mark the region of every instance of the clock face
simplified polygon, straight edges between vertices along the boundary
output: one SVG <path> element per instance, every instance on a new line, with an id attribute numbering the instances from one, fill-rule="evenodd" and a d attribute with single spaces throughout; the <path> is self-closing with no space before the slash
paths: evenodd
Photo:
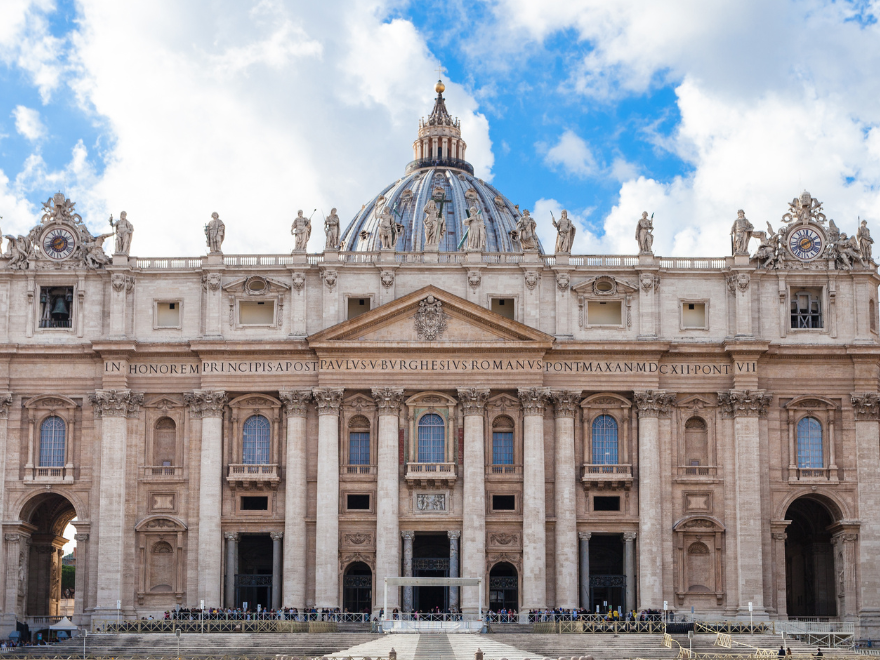
<path id="1" fill-rule="evenodd" d="M 47 232 L 42 239 L 42 248 L 47 257 L 53 260 L 60 261 L 70 257 L 76 247 L 76 239 L 73 233 L 69 229 L 62 227 L 56 227 Z"/>
<path id="2" fill-rule="evenodd" d="M 792 232 L 788 240 L 789 249 L 796 258 L 806 261 L 811 260 L 817 257 L 821 254 L 823 247 L 823 240 L 821 235 L 815 230 L 809 227 L 801 227 Z"/>

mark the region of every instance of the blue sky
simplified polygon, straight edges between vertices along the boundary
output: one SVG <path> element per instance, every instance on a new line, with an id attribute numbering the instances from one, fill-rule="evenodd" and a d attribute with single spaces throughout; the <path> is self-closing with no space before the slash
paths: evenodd
<path id="1" fill-rule="evenodd" d="M 60 189 L 67 192 L 94 231 L 107 231 L 106 217 L 126 209 L 136 229 L 132 252 L 142 255 L 202 254 L 202 227 L 216 210 L 227 223 L 226 252 L 283 252 L 290 249 L 289 227 L 296 210 L 337 207 L 345 222 L 383 187 L 403 174 L 420 117 L 430 112 L 437 65 L 445 66 L 448 110 L 461 118 L 469 156 L 479 174 L 536 216 L 544 245 L 553 245 L 550 215 L 566 207 L 580 225 L 576 253 L 634 253 L 633 224 L 643 209 L 655 214 L 655 252 L 667 255 L 725 255 L 731 221 L 741 207 L 756 226 L 777 222 L 792 197 L 809 188 L 845 232 L 854 230 L 857 217 L 880 220 L 880 30 L 875 2 L 759 1 L 601 2 L 597 0 L 412 3 L 397 0 L 361 2 L 204 1 L 4 0 L 0 5 L 0 222 L 3 233 L 23 233 L 35 222 L 41 202 Z M 320 249 L 320 232 L 313 232 L 313 249 Z"/>

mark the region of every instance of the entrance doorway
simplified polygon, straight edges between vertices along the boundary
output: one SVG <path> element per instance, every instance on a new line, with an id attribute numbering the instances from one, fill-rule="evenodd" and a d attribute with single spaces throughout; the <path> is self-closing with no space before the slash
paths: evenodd
<path id="1" fill-rule="evenodd" d="M 235 577 L 235 602 L 237 607 L 245 607 L 249 610 L 256 611 L 259 605 L 262 610 L 271 607 L 273 544 L 269 535 L 242 535 L 238 545 L 238 572 Z"/>
<path id="2" fill-rule="evenodd" d="M 64 536 L 65 529 L 76 516 L 73 504 L 63 496 L 56 493 L 45 493 L 35 497 L 26 504 L 20 517 L 36 527 L 31 535 L 28 554 L 23 557 L 25 574 L 20 568 L 19 575 L 26 575 L 25 587 L 19 595 L 18 602 L 18 609 L 23 615 L 34 616 L 59 616 L 61 611 L 63 572 L 63 547 L 69 542 Z"/>
<path id="3" fill-rule="evenodd" d="M 348 566 L 343 577 L 343 607 L 345 612 L 370 614 L 372 606 L 372 572 L 368 565 L 362 562 L 354 562 Z"/>
<path id="4" fill-rule="evenodd" d="M 827 508 L 816 500 L 800 497 L 789 506 L 785 518 L 792 521 L 787 530 L 786 548 L 786 595 L 788 615 L 796 617 L 837 616 L 833 551 L 829 529 L 834 521 Z"/>
<path id="5" fill-rule="evenodd" d="M 413 577 L 449 577 L 449 537 L 445 534 L 417 534 L 413 540 Z M 449 587 L 435 587 L 415 586 L 413 590 L 413 610 L 425 613 L 439 610 L 442 613 L 448 610 L 449 597 Z"/>
<path id="6" fill-rule="evenodd" d="M 590 601 L 588 605 L 588 611 L 605 613 L 611 610 L 625 611 L 626 579 L 623 573 L 623 563 L 624 549 L 621 535 L 603 535 L 593 534 L 589 541 L 589 547 Z"/>
<path id="7" fill-rule="evenodd" d="M 501 562 L 493 566 L 489 575 L 489 609 L 497 613 L 502 609 L 511 610 L 518 610 L 519 606 L 518 597 L 518 575 L 515 567 L 511 563 Z"/>

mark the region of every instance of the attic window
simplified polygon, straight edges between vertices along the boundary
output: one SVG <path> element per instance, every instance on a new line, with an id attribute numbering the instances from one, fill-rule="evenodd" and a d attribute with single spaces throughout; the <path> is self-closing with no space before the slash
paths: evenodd
<path id="1" fill-rule="evenodd" d="M 621 301 L 589 301 L 587 306 L 588 324 L 591 326 L 618 326 L 622 325 L 622 308 Z"/>
<path id="2" fill-rule="evenodd" d="M 613 286 L 611 282 L 607 281 L 599 281 L 596 285 L 596 290 L 602 292 L 609 292 L 613 290 Z"/>
<path id="3" fill-rule="evenodd" d="M 511 298 L 493 298 L 491 301 L 491 311 L 511 320 L 515 320 L 515 299 Z"/>
<path id="4" fill-rule="evenodd" d="M 261 293 L 265 291 L 267 287 L 266 281 L 261 278 L 256 277 L 248 280 L 246 287 L 249 293 Z"/>
<path id="5" fill-rule="evenodd" d="M 241 301 L 239 304 L 239 320 L 241 325 L 273 325 L 275 318 L 275 305 L 273 301 Z"/>
<path id="6" fill-rule="evenodd" d="M 363 297 L 348 297 L 348 313 L 347 318 L 350 320 L 371 310 L 371 299 Z"/>

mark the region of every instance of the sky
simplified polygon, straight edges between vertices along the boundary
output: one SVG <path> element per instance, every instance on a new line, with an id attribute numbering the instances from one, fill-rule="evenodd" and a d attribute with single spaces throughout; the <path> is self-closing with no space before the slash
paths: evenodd
<path id="1" fill-rule="evenodd" d="M 777 225 L 789 202 L 806 188 L 844 232 L 853 233 L 861 216 L 875 229 L 880 208 L 880 0 L 670 0 L 663 2 L 616 0 L 361 1 L 203 0 L 1 0 L 0 7 L 0 225 L 4 234 L 26 233 L 39 219 L 41 204 L 59 190 L 71 198 L 93 233 L 109 231 L 108 218 L 126 210 L 135 228 L 131 254 L 154 257 L 205 254 L 204 226 L 215 210 L 226 223 L 225 253 L 286 253 L 294 246 L 289 228 L 298 208 L 318 219 L 335 207 L 345 225 L 364 204 L 404 173 L 420 117 L 430 114 L 439 67 L 443 67 L 448 110 L 459 118 L 475 173 L 535 216 L 544 246 L 555 243 L 550 217 L 565 208 L 578 225 L 574 254 L 635 254 L 635 223 L 643 210 L 654 214 L 656 255 L 716 256 L 730 253 L 730 227 L 740 208 L 758 229 Z M 309 250 L 321 251 L 324 232 L 313 230 Z"/>

